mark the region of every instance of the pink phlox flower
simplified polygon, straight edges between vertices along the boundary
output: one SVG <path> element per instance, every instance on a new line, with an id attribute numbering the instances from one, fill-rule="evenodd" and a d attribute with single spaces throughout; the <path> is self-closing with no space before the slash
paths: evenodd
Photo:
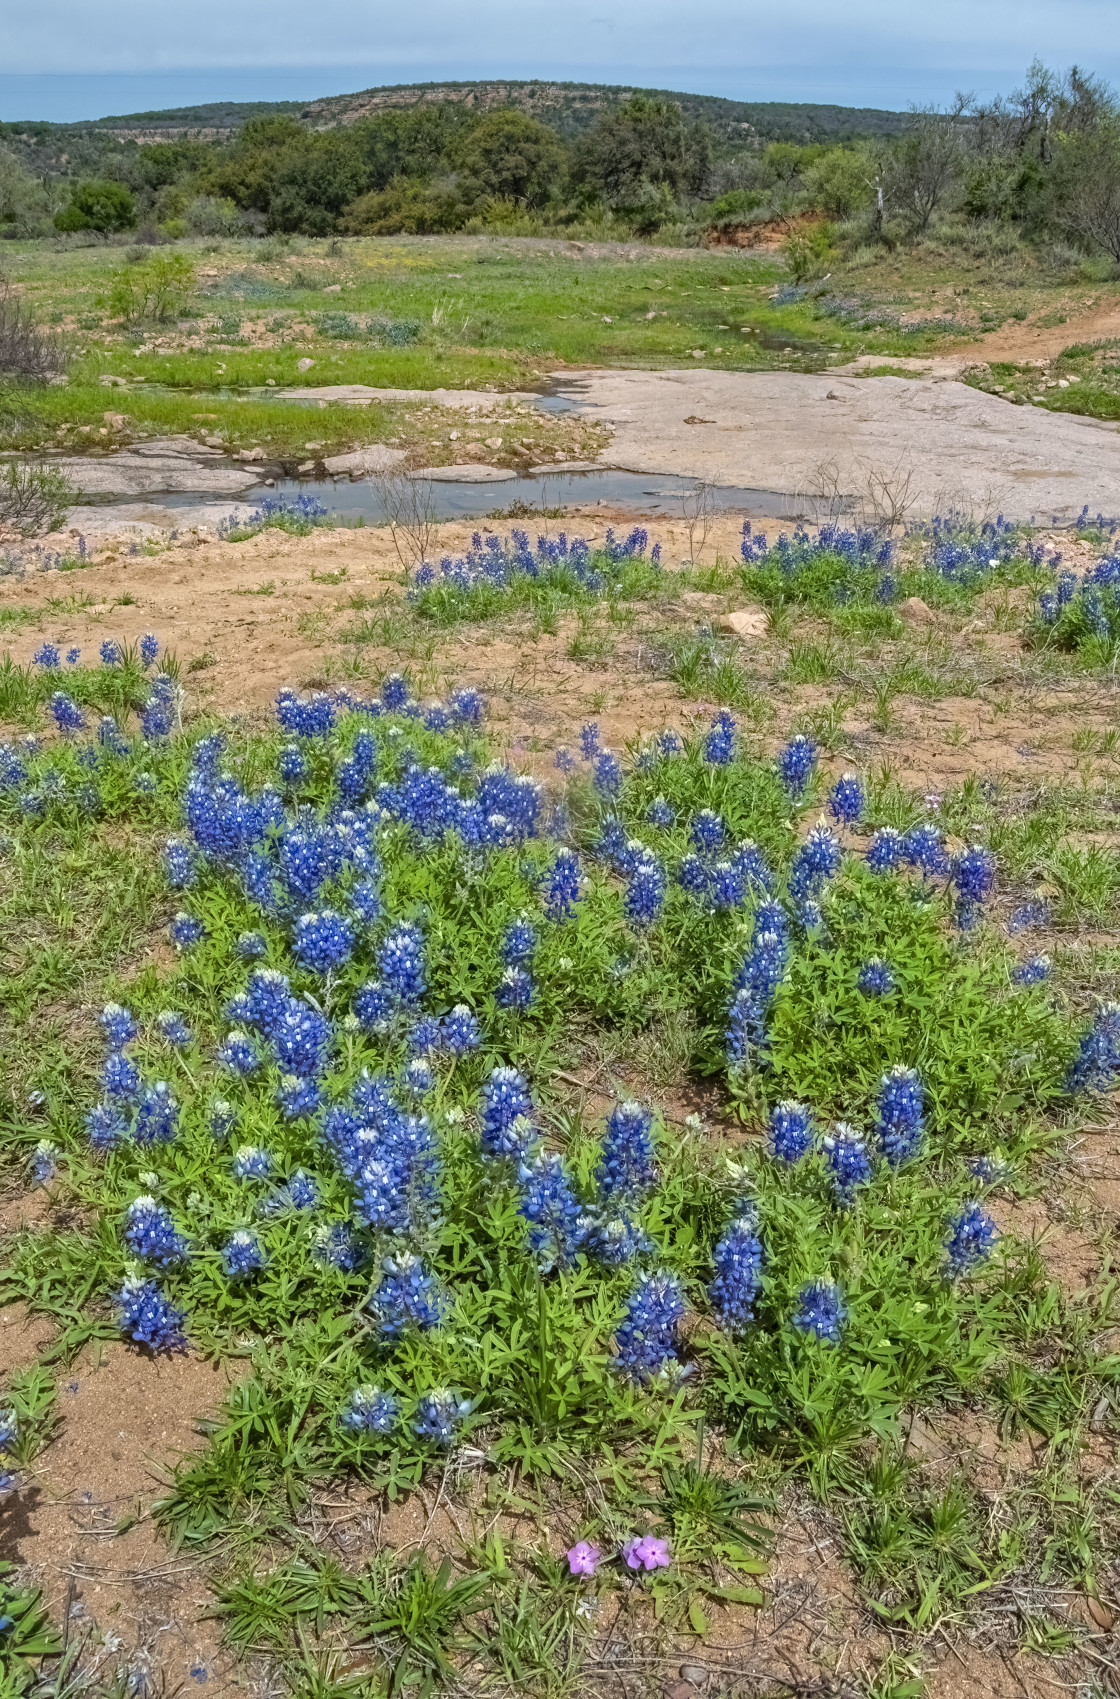
<path id="1" fill-rule="evenodd" d="M 622 1554 L 627 1565 L 633 1570 L 642 1569 L 648 1572 L 670 1565 L 669 1545 L 666 1540 L 648 1536 L 631 1538 L 622 1548 Z"/>
<path id="2" fill-rule="evenodd" d="M 571 1575 L 594 1576 L 601 1560 L 601 1553 L 598 1547 L 585 1541 L 580 1541 L 566 1552 Z"/>

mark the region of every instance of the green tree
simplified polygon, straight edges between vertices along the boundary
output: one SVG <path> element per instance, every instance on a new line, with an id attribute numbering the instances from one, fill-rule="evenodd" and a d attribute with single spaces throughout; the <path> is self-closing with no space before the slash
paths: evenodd
<path id="1" fill-rule="evenodd" d="M 804 191 L 811 205 L 836 219 L 848 219 L 875 198 L 876 162 L 866 148 L 836 147 L 826 151 L 805 169 L 803 179 Z"/>
<path id="2" fill-rule="evenodd" d="M 42 185 L 24 169 L 17 157 L 8 148 L 0 147 L 0 224 L 8 234 L 27 235 L 38 234 L 47 224 L 49 213 L 47 197 Z"/>
<path id="3" fill-rule="evenodd" d="M 488 196 L 515 201 L 531 207 L 539 207 L 549 198 L 563 176 L 567 153 L 555 133 L 543 124 L 513 109 L 491 112 L 458 139 L 451 153 L 452 162 L 464 173 L 473 188 Z"/>
<path id="4" fill-rule="evenodd" d="M 88 181 L 75 185 L 69 205 L 55 215 L 54 224 L 59 231 L 70 232 L 93 230 L 104 233 L 118 232 L 135 226 L 137 219 L 134 197 L 124 184 L 113 181 Z"/>
<path id="5" fill-rule="evenodd" d="M 710 135 L 704 123 L 686 124 L 679 108 L 673 103 L 637 95 L 612 112 L 605 113 L 590 130 L 577 151 L 573 172 L 574 179 L 618 210 L 660 220 L 671 208 L 674 197 L 702 193 L 710 168 Z"/>
<path id="6" fill-rule="evenodd" d="M 1101 249 L 1120 265 L 1120 122 L 1104 122 L 1095 130 L 1063 135 L 1058 141 L 1048 198 L 1052 222 L 1086 248 Z"/>

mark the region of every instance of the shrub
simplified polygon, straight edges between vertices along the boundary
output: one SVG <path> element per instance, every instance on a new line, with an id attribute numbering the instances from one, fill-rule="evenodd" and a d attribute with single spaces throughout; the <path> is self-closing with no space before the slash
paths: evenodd
<path id="1" fill-rule="evenodd" d="M 109 293 L 103 302 L 113 316 L 130 322 L 143 319 L 165 319 L 178 316 L 194 287 L 195 275 L 193 264 L 181 253 L 147 258 L 141 264 L 127 265 L 111 276 Z"/>
<path id="2" fill-rule="evenodd" d="M 65 363 L 65 357 L 59 343 L 36 324 L 29 310 L 6 282 L 0 281 L 0 375 L 26 381 L 43 381 L 58 373 Z"/>
<path id="3" fill-rule="evenodd" d="M 0 469 L 0 529 L 12 529 L 25 537 L 58 528 L 65 517 L 67 509 L 76 499 L 76 493 L 61 473 L 50 467 L 12 462 Z"/>
<path id="4" fill-rule="evenodd" d="M 125 185 L 114 181 L 88 181 L 75 186 L 69 205 L 55 215 L 54 224 L 57 229 L 64 232 L 92 230 L 104 233 L 115 233 L 135 226 L 137 218 L 133 195 Z"/>

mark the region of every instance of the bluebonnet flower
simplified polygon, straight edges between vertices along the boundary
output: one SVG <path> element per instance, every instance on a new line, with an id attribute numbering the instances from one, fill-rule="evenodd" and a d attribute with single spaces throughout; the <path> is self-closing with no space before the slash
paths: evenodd
<path id="1" fill-rule="evenodd" d="M 211 1137 L 217 1142 L 223 1142 L 235 1127 L 238 1119 L 236 1111 L 228 1101 L 218 1098 L 211 1103 L 208 1110 L 207 1127 Z"/>
<path id="2" fill-rule="evenodd" d="M 153 681 L 148 701 L 139 716 L 142 732 L 148 742 L 158 741 L 169 736 L 175 721 L 177 689 L 173 680 L 165 674 L 159 674 Z"/>
<path id="3" fill-rule="evenodd" d="M 404 1003 L 415 1003 L 427 988 L 423 935 L 414 927 L 404 923 L 395 929 L 382 944 L 378 953 L 378 963 L 384 985 Z"/>
<path id="4" fill-rule="evenodd" d="M 823 883 L 836 875 L 842 863 L 842 848 L 831 828 L 823 824 L 813 827 L 792 858 L 788 883 L 790 893 L 795 902 L 803 903 L 818 893 Z"/>
<path id="5" fill-rule="evenodd" d="M 164 870 L 169 884 L 174 888 L 181 889 L 190 887 L 195 881 L 197 874 L 197 867 L 193 850 L 183 840 L 171 839 L 165 844 L 163 860 Z"/>
<path id="6" fill-rule="evenodd" d="M 309 763 L 303 750 L 298 744 L 292 743 L 283 746 L 277 756 L 277 771 L 282 782 L 290 788 L 301 784 L 307 779 L 310 769 Z"/>
<path id="7" fill-rule="evenodd" d="M 205 934 L 205 927 L 199 919 L 181 911 L 174 918 L 168 931 L 171 941 L 179 952 L 184 952 L 199 943 Z"/>
<path id="8" fill-rule="evenodd" d="M 608 1117 L 600 1155 L 595 1172 L 595 1183 L 601 1200 L 617 1198 L 641 1198 L 656 1184 L 657 1174 L 653 1136 L 653 1114 L 636 1101 L 617 1104 Z"/>
<path id="9" fill-rule="evenodd" d="M 175 1048 L 184 1048 L 193 1043 L 194 1035 L 180 1013 L 166 1009 L 157 1016 L 157 1024 L 164 1039 Z"/>
<path id="10" fill-rule="evenodd" d="M 689 835 L 692 843 L 699 851 L 713 852 L 722 847 L 726 839 L 726 828 L 719 814 L 710 809 L 704 809 L 694 816 L 690 825 Z"/>
<path id="11" fill-rule="evenodd" d="M 755 1302 L 761 1287 L 764 1252 L 755 1212 L 748 1207 L 729 1226 L 715 1247 L 713 1258 L 716 1274 L 709 1287 L 709 1295 L 715 1316 L 720 1325 L 731 1332 L 739 1332 L 753 1319 Z"/>
<path id="12" fill-rule="evenodd" d="M 857 984 L 860 991 L 869 996 L 888 996 L 897 988 L 897 983 L 890 967 L 881 957 L 870 957 L 861 967 L 857 977 Z"/>
<path id="13" fill-rule="evenodd" d="M 99 721 L 97 741 L 99 748 L 119 757 L 127 756 L 132 748 L 129 740 L 122 732 L 114 717 L 106 714 Z M 88 760 L 92 757 L 90 764 L 96 764 L 98 751 L 92 748 L 82 752 L 82 757 Z"/>
<path id="14" fill-rule="evenodd" d="M 593 767 L 593 784 L 596 791 L 603 797 L 612 798 L 617 796 L 621 788 L 623 776 L 622 766 L 617 756 L 609 749 L 601 749 L 594 758 Z"/>
<path id="15" fill-rule="evenodd" d="M 290 983 L 287 977 L 277 969 L 261 968 L 254 970 L 250 976 L 247 989 L 249 1018 L 266 1036 L 270 1038 L 287 1010 L 291 1001 Z"/>
<path id="16" fill-rule="evenodd" d="M 138 1097 L 142 1083 L 141 1075 L 135 1063 L 121 1052 L 111 1051 L 102 1069 L 101 1083 L 107 1097 L 123 1101 L 133 1101 Z"/>
<path id="17" fill-rule="evenodd" d="M 446 1447 L 451 1445 L 459 1424 L 470 1412 L 472 1406 L 469 1401 L 460 1399 L 459 1395 L 450 1389 L 441 1388 L 421 1397 L 417 1404 L 412 1425 L 414 1433 L 420 1438 L 432 1440 L 436 1444 Z"/>
<path id="18" fill-rule="evenodd" d="M 561 921 L 570 918 L 574 912 L 574 905 L 579 899 L 581 872 L 579 859 L 575 852 L 567 848 L 561 848 L 557 853 L 544 885 L 545 911 L 550 920 Z"/>
<path id="19" fill-rule="evenodd" d="M 139 796 L 151 796 L 155 795 L 158 787 L 153 776 L 147 773 L 139 773 L 134 776 L 132 783 L 133 792 Z"/>
<path id="20" fill-rule="evenodd" d="M 154 634 L 148 633 L 142 636 L 139 647 L 141 660 L 144 667 L 147 668 L 154 664 L 159 654 L 160 644 Z"/>
<path id="21" fill-rule="evenodd" d="M 302 915 L 295 921 L 293 951 L 301 965 L 321 975 L 327 974 L 347 961 L 354 947 L 354 931 L 351 923 L 345 916 L 331 909 L 325 909 L 319 912 Z"/>
<path id="22" fill-rule="evenodd" d="M 356 882 L 349 892 L 349 900 L 351 908 L 362 924 L 370 926 L 382 915 L 382 902 L 377 884 L 374 879 L 367 878 Z"/>
<path id="23" fill-rule="evenodd" d="M 407 1041 L 410 1054 L 415 1057 L 426 1057 L 442 1049 L 442 1028 L 438 1017 L 423 1015 L 415 1020 L 409 1030 Z"/>
<path id="24" fill-rule="evenodd" d="M 49 671 L 59 667 L 61 658 L 59 649 L 53 644 L 45 641 L 33 656 L 34 663 Z"/>
<path id="25" fill-rule="evenodd" d="M 108 1102 L 100 1102 L 86 1115 L 85 1124 L 92 1148 L 99 1151 L 113 1150 L 124 1137 L 127 1129 L 124 1117 L 116 1106 Z"/>
<path id="26" fill-rule="evenodd" d="M 1050 908 L 1045 902 L 1031 901 L 1016 908 L 1008 920 L 1007 929 L 1009 934 L 1014 935 L 1022 931 L 1049 926 L 1050 920 Z"/>
<path id="27" fill-rule="evenodd" d="M 466 1005 L 460 1004 L 454 1007 L 441 1023 L 441 1046 L 453 1056 L 464 1055 L 481 1044 L 481 1031 L 474 1015 Z"/>
<path id="28" fill-rule="evenodd" d="M 250 1076 L 261 1066 L 262 1058 L 252 1038 L 245 1031 L 235 1028 L 229 1032 L 223 1043 L 216 1052 L 216 1059 L 220 1065 L 244 1077 Z"/>
<path id="29" fill-rule="evenodd" d="M 728 861 L 720 861 L 712 868 L 709 893 L 713 907 L 718 911 L 723 911 L 740 906 L 745 898 L 745 884 L 742 874 L 734 864 Z"/>
<path id="30" fill-rule="evenodd" d="M 276 704 L 276 717 L 282 729 L 303 737 L 324 736 L 332 729 L 335 721 L 335 708 L 328 694 L 317 692 L 301 698 L 288 688 L 278 692 Z"/>
<path id="31" fill-rule="evenodd" d="M 186 1351 L 187 1343 L 183 1330 L 187 1312 L 174 1306 L 153 1279 L 130 1272 L 115 1297 L 118 1324 L 122 1333 L 136 1343 L 148 1346 L 153 1351 Z"/>
<path id="32" fill-rule="evenodd" d="M 46 1185 L 55 1175 L 57 1168 L 57 1162 L 60 1152 L 56 1144 L 48 1139 L 41 1139 L 36 1145 L 33 1153 L 31 1174 L 33 1183 L 38 1186 Z"/>
<path id="33" fill-rule="evenodd" d="M 137 1037 L 137 1026 L 134 1018 L 130 1012 L 118 1003 L 110 1002 L 105 1005 L 99 1017 L 99 1022 L 112 1048 L 118 1051 Z"/>
<path id="34" fill-rule="evenodd" d="M 773 877 L 760 848 L 750 839 L 741 841 L 732 854 L 731 859 L 732 864 L 747 885 L 755 886 L 764 891 L 770 891 L 773 886 Z"/>
<path id="35" fill-rule="evenodd" d="M 259 931 L 243 931 L 239 936 L 235 947 L 238 955 L 244 960 L 253 960 L 261 958 L 267 953 L 268 946 L 266 937 Z"/>
<path id="36" fill-rule="evenodd" d="M 899 1064 L 882 1076 L 875 1118 L 879 1140 L 885 1158 L 892 1167 L 898 1168 L 918 1153 L 924 1135 L 923 1090 L 921 1079 L 916 1071 Z"/>
<path id="37" fill-rule="evenodd" d="M 265 1266 L 265 1256 L 257 1236 L 248 1229 L 242 1228 L 234 1231 L 222 1250 L 223 1268 L 228 1279 L 238 1279 L 259 1271 Z"/>
<path id="38" fill-rule="evenodd" d="M 264 1216 L 271 1216 L 293 1210 L 304 1211 L 316 1208 L 320 1200 L 319 1189 L 314 1179 L 302 1169 L 297 1169 L 288 1182 L 278 1187 L 258 1205 L 258 1213 Z"/>
<path id="39" fill-rule="evenodd" d="M 657 1271 L 640 1279 L 630 1299 L 622 1322 L 616 1332 L 616 1366 L 631 1379 L 641 1382 L 651 1380 L 676 1361 L 677 1328 L 687 1306 L 678 1276 L 664 1271 Z"/>
<path id="40" fill-rule="evenodd" d="M 445 1317 L 448 1307 L 447 1296 L 434 1276 L 427 1270 L 419 1257 L 406 1250 L 384 1259 L 384 1276 L 369 1302 L 369 1309 L 379 1323 L 382 1336 L 397 1339 L 411 1326 L 426 1331 L 435 1328 Z"/>
<path id="41" fill-rule="evenodd" d="M 709 764 L 722 766 L 727 765 L 732 761 L 734 750 L 735 719 L 725 710 L 721 710 L 713 718 L 710 729 L 705 735 L 702 745 L 704 758 Z"/>
<path id="42" fill-rule="evenodd" d="M 838 1122 L 831 1133 L 822 1138 L 821 1146 L 832 1181 L 838 1205 L 842 1208 L 849 1208 L 854 1201 L 856 1190 L 871 1178 L 871 1166 L 865 1141 L 857 1130 L 845 1122 Z"/>
<path id="43" fill-rule="evenodd" d="M 594 722 L 584 724 L 579 732 L 582 757 L 586 761 L 592 761 L 601 748 L 599 726 Z"/>
<path id="44" fill-rule="evenodd" d="M 805 1105 L 791 1100 L 782 1100 L 772 1108 L 770 1119 L 769 1148 L 775 1158 L 788 1164 L 795 1164 L 811 1149 L 814 1137 L 811 1113 Z"/>
<path id="45" fill-rule="evenodd" d="M 530 974 L 520 967 L 510 967 L 505 969 L 496 992 L 496 1001 L 499 1006 L 523 1012 L 529 1009 L 535 997 L 535 986 Z"/>
<path id="46" fill-rule="evenodd" d="M 816 768 L 818 751 L 811 738 L 803 734 L 795 734 L 790 741 L 776 756 L 776 765 L 784 787 L 792 798 L 797 799 L 804 795 Z"/>
<path id="47" fill-rule="evenodd" d="M 839 1288 L 835 1283 L 821 1280 L 809 1283 L 802 1287 L 791 1321 L 794 1328 L 827 1343 L 838 1345 L 847 1319 L 847 1308 Z"/>
<path id="48" fill-rule="evenodd" d="M 983 1154 L 970 1160 L 967 1165 L 970 1175 L 986 1188 L 1000 1184 L 1008 1177 L 1011 1171 L 1007 1162 L 1000 1158 L 989 1154 Z"/>
<path id="49" fill-rule="evenodd" d="M 185 1261 L 190 1255 L 188 1242 L 176 1229 L 169 1211 L 151 1196 L 146 1194 L 137 1197 L 127 1210 L 124 1232 L 125 1243 L 134 1254 L 143 1260 L 166 1266 Z"/>
<path id="50" fill-rule="evenodd" d="M 696 854 L 688 853 L 682 859 L 678 867 L 676 877 L 678 882 L 683 889 L 693 896 L 702 897 L 707 896 L 712 878 L 706 863 Z"/>
<path id="51" fill-rule="evenodd" d="M 576 761 L 567 748 L 561 748 L 555 753 L 554 764 L 562 773 L 569 774 L 576 769 Z"/>
<path id="52" fill-rule="evenodd" d="M 166 1081 L 157 1081 L 145 1089 L 139 1103 L 133 1134 L 136 1143 L 169 1143 L 174 1139 L 178 1130 L 179 1105 Z"/>
<path id="53" fill-rule="evenodd" d="M 534 1130 L 532 1120 L 532 1101 L 525 1078 L 513 1067 L 495 1067 L 483 1086 L 480 1114 L 480 1144 L 485 1155 L 497 1157 L 522 1156 Z"/>
<path id="54" fill-rule="evenodd" d="M 341 1426 L 352 1432 L 386 1434 L 393 1431 L 399 1419 L 399 1399 L 394 1395 L 383 1391 L 375 1385 L 367 1385 L 356 1387 L 340 1417 Z"/>
<path id="55" fill-rule="evenodd" d="M 363 1029 L 370 1032 L 382 1032 L 388 1030 L 399 1006 L 398 997 L 380 982 L 368 982 L 356 992 L 354 999 L 354 1013 Z"/>
<path id="56" fill-rule="evenodd" d="M 861 819 L 866 801 L 864 788 L 859 776 L 846 772 L 834 785 L 828 796 L 828 811 L 838 824 L 852 826 Z"/>
<path id="57" fill-rule="evenodd" d="M 902 865 L 906 857 L 906 841 L 903 835 L 894 828 L 886 827 L 875 832 L 870 841 L 866 854 L 867 865 L 873 873 L 884 873 L 896 870 Z"/>
<path id="58" fill-rule="evenodd" d="M 507 965 L 521 965 L 531 960 L 537 947 L 538 939 L 535 927 L 526 917 L 519 917 L 508 926 L 503 936 L 501 947 L 501 959 Z"/>
<path id="59" fill-rule="evenodd" d="M 1092 1023 L 1079 1042 L 1078 1050 L 1067 1072 L 1064 1084 L 1067 1092 L 1076 1093 L 1086 1090 L 1102 1093 L 1111 1091 L 1120 1075 L 1120 1003 L 1103 1003 L 1097 1010 Z"/>
<path id="60" fill-rule="evenodd" d="M 1024 962 L 1014 969 L 1011 976 L 1014 983 L 1026 986 L 1042 983 L 1050 977 L 1052 966 L 1050 957 L 1046 954 L 1041 954 Z"/>
<path id="61" fill-rule="evenodd" d="M 84 728 L 87 722 L 79 707 L 64 692 L 55 692 L 49 699 L 48 706 L 60 732 L 66 737 Z"/>
<path id="62" fill-rule="evenodd" d="M 386 710 L 397 711 L 403 708 L 410 700 L 411 686 L 408 678 L 397 671 L 385 676 L 381 685 L 381 701 Z"/>
<path id="63" fill-rule="evenodd" d="M 414 1097 L 422 1097 L 432 1089 L 435 1082 L 433 1071 L 428 1061 L 421 1057 L 416 1057 L 409 1062 L 404 1072 L 403 1083 L 409 1094 Z"/>
<path id="64" fill-rule="evenodd" d="M 951 1218 L 945 1242 L 947 1257 L 947 1271 L 950 1278 L 956 1279 L 970 1272 L 990 1256 L 997 1236 L 996 1224 L 977 1202 L 972 1201 L 966 1204 L 956 1216 Z"/>
<path id="65" fill-rule="evenodd" d="M 522 1189 L 521 1214 L 529 1224 L 528 1233 L 529 1242 L 542 1272 L 569 1266 L 579 1246 L 581 1209 L 559 1155 L 538 1151 L 533 1159 L 524 1163 L 518 1173 Z"/>
<path id="66" fill-rule="evenodd" d="M 326 1067 L 334 1035 L 330 1022 L 316 1009 L 294 997 L 286 1005 L 268 1035 L 282 1071 L 309 1078 L 317 1078 Z"/>
<path id="67" fill-rule="evenodd" d="M 322 1094 L 315 1080 L 301 1078 L 296 1075 L 286 1073 L 281 1076 L 276 1095 L 276 1101 L 285 1119 L 290 1121 L 313 1116 L 321 1105 Z"/>
<path id="68" fill-rule="evenodd" d="M 681 753 L 683 748 L 682 740 L 676 732 L 670 730 L 662 733 L 657 740 L 657 749 L 660 756 L 664 758 L 670 758 Z"/>
<path id="69" fill-rule="evenodd" d="M 72 667 L 77 665 L 81 652 L 80 648 L 76 647 L 71 647 L 66 654 L 66 661 L 68 665 Z"/>
<path id="70" fill-rule="evenodd" d="M 447 701 L 455 722 L 461 726 L 477 726 L 481 724 L 485 710 L 485 699 L 476 689 L 464 687 L 453 692 Z"/>
<path id="71" fill-rule="evenodd" d="M 363 1266 L 367 1257 L 366 1249 L 361 1241 L 345 1222 L 323 1223 L 316 1229 L 312 1239 L 312 1253 L 316 1260 L 345 1273 L 351 1273 Z"/>
<path id="72" fill-rule="evenodd" d="M 942 875 L 949 871 L 950 863 L 943 846 L 940 832 L 931 823 L 920 823 L 912 828 L 905 836 L 905 854 L 908 862 L 929 876 Z"/>
<path id="73" fill-rule="evenodd" d="M 631 924 L 640 929 L 648 928 L 658 919 L 663 906 L 666 887 L 666 874 L 662 863 L 651 856 L 641 860 L 635 868 L 623 898 L 623 910 Z"/>
<path id="74" fill-rule="evenodd" d="M 110 639 L 105 639 L 100 646 L 100 658 L 105 665 L 112 666 L 119 664 L 121 657 L 121 650 L 119 644 Z"/>
<path id="75" fill-rule="evenodd" d="M 642 1229 L 632 1209 L 616 1197 L 600 1208 L 589 1209 L 582 1214 L 578 1223 L 579 1245 L 591 1257 L 610 1267 L 620 1267 L 640 1253 L 647 1254 L 653 1250 L 652 1242 Z"/>
<path id="76" fill-rule="evenodd" d="M 647 811 L 646 818 L 649 824 L 659 828 L 667 828 L 673 825 L 676 817 L 673 808 L 663 796 L 657 796 Z"/>
<path id="77" fill-rule="evenodd" d="M 970 845 L 955 858 L 951 866 L 951 882 L 957 893 L 957 917 L 959 926 L 966 929 L 974 924 L 979 906 L 993 893 L 996 875 L 996 861 L 990 851 L 980 845 Z"/>
<path id="78" fill-rule="evenodd" d="M 232 1165 L 232 1172 L 237 1179 L 266 1179 L 270 1177 L 273 1167 L 273 1160 L 269 1152 L 257 1146 L 247 1144 L 239 1147 L 235 1154 Z"/>

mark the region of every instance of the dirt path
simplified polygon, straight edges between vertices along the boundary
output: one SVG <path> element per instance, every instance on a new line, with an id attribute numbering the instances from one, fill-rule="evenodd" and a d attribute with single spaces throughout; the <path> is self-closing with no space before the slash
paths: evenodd
<path id="1" fill-rule="evenodd" d="M 1057 326 L 1044 326 L 1012 321 L 995 331 L 951 350 L 953 357 L 967 363 L 1002 361 L 1018 363 L 1036 360 L 1052 360 L 1073 344 L 1120 339 L 1120 302 L 1114 298 L 1097 306 L 1082 317 L 1072 317 Z"/>

